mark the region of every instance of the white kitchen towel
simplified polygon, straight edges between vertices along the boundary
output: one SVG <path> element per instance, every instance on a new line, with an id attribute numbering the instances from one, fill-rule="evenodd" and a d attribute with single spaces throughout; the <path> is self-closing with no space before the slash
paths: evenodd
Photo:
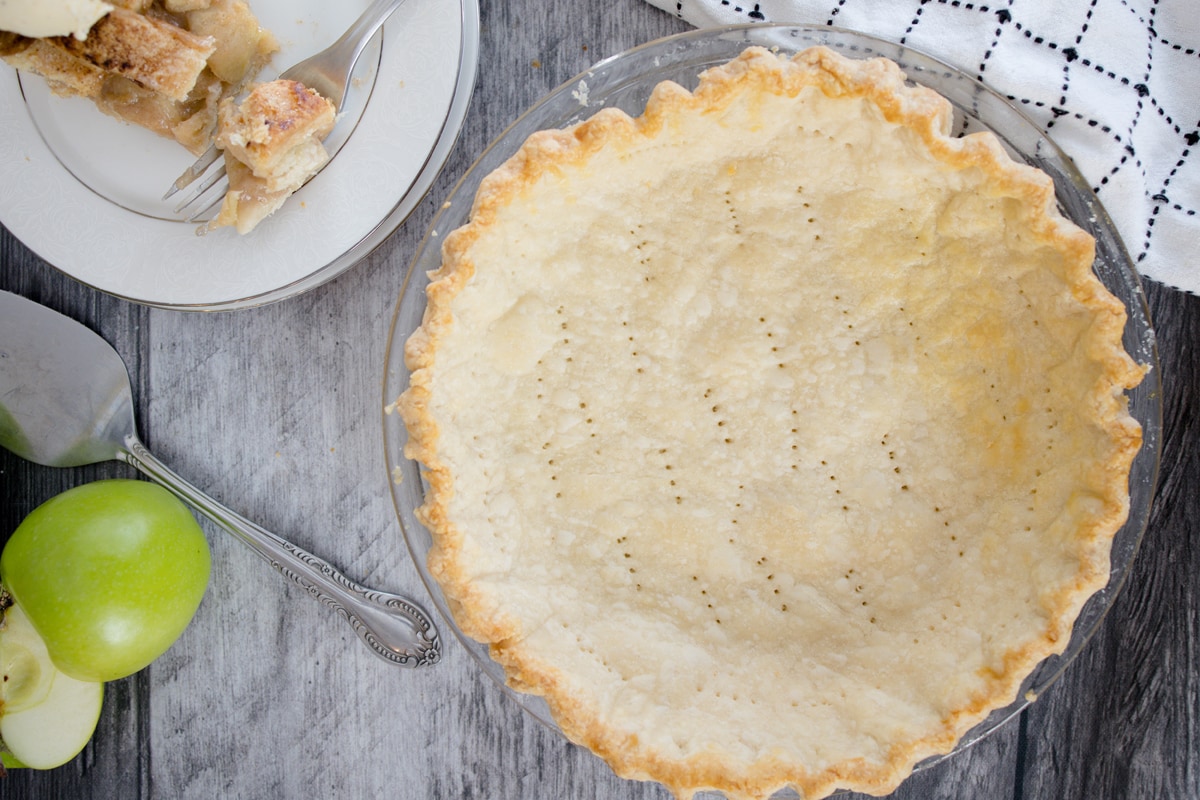
<path id="1" fill-rule="evenodd" d="M 751 4 L 736 0 L 647 0 L 654 5 L 699 27 L 759 22 L 838 26 L 899 42 L 932 55 L 981 80 L 1022 109 L 1070 155 L 1112 217 L 1129 252 L 1142 276 L 1200 295 L 1200 53 L 1200 3 L 1190 0 L 1002 0 L 993 3 L 962 0 L 767 0 Z"/>

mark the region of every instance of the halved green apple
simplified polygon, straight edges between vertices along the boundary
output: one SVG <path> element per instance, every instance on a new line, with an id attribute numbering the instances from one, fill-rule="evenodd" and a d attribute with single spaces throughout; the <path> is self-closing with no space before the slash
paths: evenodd
<path id="1" fill-rule="evenodd" d="M 99 720 L 103 699 L 103 683 L 77 680 L 63 673 L 55 667 L 42 640 L 18 604 L 5 609 L 0 636 L 0 749 L 6 751 L 5 765 L 44 769 L 60 766 L 75 757 L 89 741 Z"/>

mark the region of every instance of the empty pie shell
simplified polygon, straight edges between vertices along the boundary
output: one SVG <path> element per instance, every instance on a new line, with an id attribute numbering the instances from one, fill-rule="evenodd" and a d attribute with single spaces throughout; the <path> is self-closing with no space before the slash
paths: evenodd
<path id="1" fill-rule="evenodd" d="M 811 799 L 841 788 L 886 794 L 925 757 L 946 752 L 991 710 L 1008 704 L 1037 662 L 1064 649 L 1082 604 L 1108 581 L 1111 541 L 1127 516 L 1129 467 L 1142 438 L 1124 397 L 1146 372 L 1121 347 L 1125 308 L 1092 273 L 1093 239 L 1059 214 L 1050 178 L 1011 159 L 991 133 L 952 136 L 950 104 L 883 59 L 851 60 L 818 46 L 787 57 L 753 46 L 731 62 L 705 72 L 694 92 L 662 82 L 637 119 L 609 108 L 568 129 L 538 132 L 480 185 L 468 224 L 447 235 L 422 323 L 406 344 L 410 385 L 397 404 L 409 434 L 405 454 L 421 463 L 428 490 L 418 516 L 433 536 L 427 562 L 463 632 L 488 645 L 514 688 L 544 697 L 559 727 L 626 777 L 659 781 L 683 798 L 703 789 L 755 799 L 789 786 Z"/>

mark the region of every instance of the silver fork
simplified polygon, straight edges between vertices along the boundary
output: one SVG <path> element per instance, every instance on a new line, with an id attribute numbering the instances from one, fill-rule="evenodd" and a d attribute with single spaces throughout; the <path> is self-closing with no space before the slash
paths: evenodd
<path id="1" fill-rule="evenodd" d="M 366 45 L 390 15 L 403 4 L 406 0 L 374 0 L 371 4 L 337 41 L 324 50 L 292 66 L 280 74 L 278 78 L 298 81 L 332 102 L 340 113 L 355 65 Z M 190 207 L 186 221 L 195 222 L 211 211 L 221 202 L 228 187 L 224 162 L 210 172 L 210 168 L 221 159 L 221 151 L 214 144 L 177 178 L 163 197 L 167 200 L 189 186 L 200 181 L 175 207 L 174 212 L 180 214 Z M 195 206 L 202 198 L 210 198 L 205 202 Z M 219 189 L 210 196 L 210 191 L 215 187 Z"/>

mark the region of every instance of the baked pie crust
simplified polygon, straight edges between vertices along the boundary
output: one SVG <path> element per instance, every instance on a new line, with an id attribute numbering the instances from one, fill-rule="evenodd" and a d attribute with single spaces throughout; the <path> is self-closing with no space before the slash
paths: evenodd
<path id="1" fill-rule="evenodd" d="M 821 47 L 786 58 L 753 46 L 732 62 L 704 73 L 694 93 L 668 82 L 658 85 L 640 118 L 608 108 L 572 128 L 535 133 L 478 191 L 469 223 L 445 238 L 442 266 L 431 275 L 424 321 L 405 347 L 412 382 L 397 404 L 410 434 L 405 454 L 421 462 L 429 488 L 418 516 L 433 534 L 427 561 L 464 633 L 486 643 L 516 689 L 544 696 L 565 735 L 600 754 L 621 776 L 659 781 L 682 798 L 702 789 L 757 799 L 789 785 L 809 799 L 843 788 L 879 794 L 893 790 L 922 758 L 947 751 L 992 709 L 1009 704 L 1037 662 L 1064 649 L 1082 604 L 1107 582 L 1112 537 L 1128 515 L 1128 470 L 1142 438 L 1123 396 L 1145 373 L 1121 347 L 1125 310 L 1092 273 L 1093 241 L 1058 213 L 1050 178 L 1010 158 L 990 133 L 952 137 L 950 104 L 882 59 L 852 61 Z"/>

